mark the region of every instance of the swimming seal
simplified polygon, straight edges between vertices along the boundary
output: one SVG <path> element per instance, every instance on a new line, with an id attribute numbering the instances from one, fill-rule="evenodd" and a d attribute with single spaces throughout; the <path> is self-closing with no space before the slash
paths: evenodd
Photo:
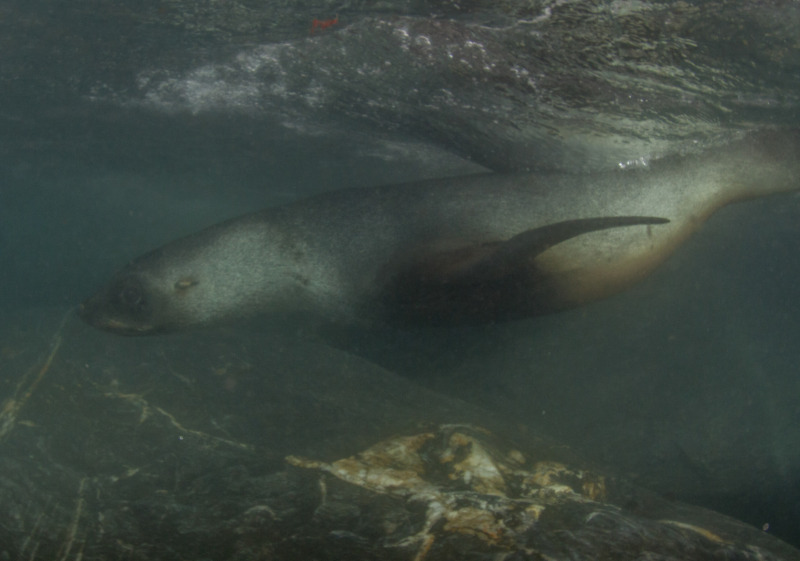
<path id="1" fill-rule="evenodd" d="M 798 188 L 800 165 L 800 135 L 797 131 L 760 132 L 700 154 L 656 161 L 646 169 L 622 170 L 588 176 L 561 174 L 476 175 L 401 185 L 337 191 L 237 218 L 168 244 L 129 263 L 107 285 L 81 305 L 80 314 L 91 325 L 121 334 L 143 334 L 182 329 L 260 312 L 310 310 L 340 321 L 356 318 L 423 323 L 456 323 L 504 320 L 557 311 L 611 295 L 640 280 L 660 264 L 718 208 L 734 201 Z"/>

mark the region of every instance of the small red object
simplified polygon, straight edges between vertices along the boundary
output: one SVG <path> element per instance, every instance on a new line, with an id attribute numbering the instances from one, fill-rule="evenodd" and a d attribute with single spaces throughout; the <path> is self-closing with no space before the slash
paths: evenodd
<path id="1" fill-rule="evenodd" d="M 338 15 L 334 18 L 325 20 L 313 19 L 311 29 L 311 35 L 317 30 L 323 31 L 328 28 L 334 25 L 338 24 Z"/>

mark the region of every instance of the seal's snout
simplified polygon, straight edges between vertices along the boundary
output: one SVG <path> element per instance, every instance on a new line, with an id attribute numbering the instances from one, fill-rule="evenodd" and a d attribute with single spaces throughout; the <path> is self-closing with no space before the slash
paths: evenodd
<path id="1" fill-rule="evenodd" d="M 102 307 L 99 302 L 100 298 L 100 294 L 95 294 L 79 304 L 77 308 L 77 314 L 84 322 L 94 327 L 107 330 L 105 318 L 106 314 L 102 313 Z"/>
<path id="2" fill-rule="evenodd" d="M 83 321 L 87 323 L 92 324 L 92 314 L 90 313 L 91 307 L 90 302 L 91 298 L 89 298 L 80 303 L 77 308 L 77 314 Z"/>
<path id="3" fill-rule="evenodd" d="M 79 317 L 88 324 L 96 328 L 113 333 L 125 335 L 142 335 L 154 331 L 150 319 L 150 310 L 145 297 L 145 290 L 140 280 L 129 276 L 124 276 L 115 279 L 108 285 L 79 304 L 77 311 Z"/>
<path id="4" fill-rule="evenodd" d="M 88 313 L 87 302 L 85 301 L 79 304 L 77 308 L 77 312 L 79 317 L 85 321 L 87 321 Z"/>

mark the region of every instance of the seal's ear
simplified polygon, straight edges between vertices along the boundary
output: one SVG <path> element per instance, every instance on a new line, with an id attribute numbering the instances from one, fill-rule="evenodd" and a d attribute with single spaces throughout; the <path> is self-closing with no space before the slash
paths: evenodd
<path id="1" fill-rule="evenodd" d="M 519 311 L 521 303 L 527 302 L 526 309 L 533 308 L 534 300 L 546 292 L 547 280 L 534 263 L 536 257 L 554 245 L 589 232 L 625 226 L 665 224 L 669 219 L 654 217 L 625 216 L 581 219 L 560 222 L 520 233 L 506 241 L 464 244 L 452 249 L 440 249 L 446 244 L 436 243 L 437 249 L 417 251 L 412 258 L 387 266 L 386 281 L 382 287 L 381 298 L 387 313 L 406 321 L 428 323 L 444 323 L 470 321 L 480 322 L 504 319 Z"/>
<path id="2" fill-rule="evenodd" d="M 192 287 L 197 285 L 199 281 L 191 277 L 184 277 L 175 282 L 174 287 L 177 292 L 183 293 Z"/>

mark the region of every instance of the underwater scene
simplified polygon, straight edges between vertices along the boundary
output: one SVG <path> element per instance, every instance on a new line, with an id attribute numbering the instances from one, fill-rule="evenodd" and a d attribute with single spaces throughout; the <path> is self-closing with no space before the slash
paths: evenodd
<path id="1" fill-rule="evenodd" d="M 7 0 L 0 4 L 0 561 L 587 560 L 800 560 L 800 32 L 800 2 L 786 0 L 678 1 L 600 0 L 294 0 Z"/>

